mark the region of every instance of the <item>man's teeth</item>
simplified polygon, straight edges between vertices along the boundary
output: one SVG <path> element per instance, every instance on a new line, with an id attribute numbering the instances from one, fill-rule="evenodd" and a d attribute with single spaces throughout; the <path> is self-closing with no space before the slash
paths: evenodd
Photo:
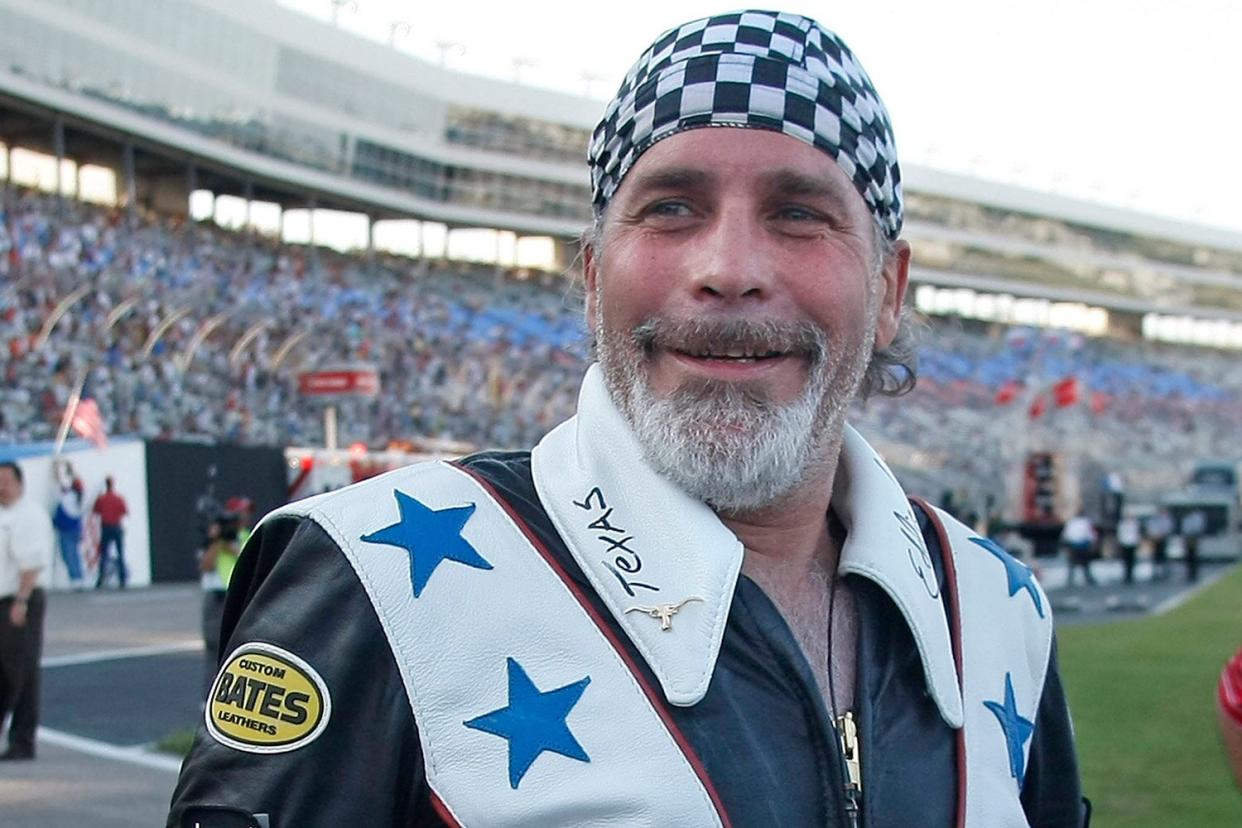
<path id="1" fill-rule="evenodd" d="M 727 359 L 751 361 L 758 359 L 780 356 L 781 352 L 773 351 L 761 351 L 742 349 L 730 349 L 723 351 L 687 351 L 690 355 L 697 358 L 712 359 Z"/>

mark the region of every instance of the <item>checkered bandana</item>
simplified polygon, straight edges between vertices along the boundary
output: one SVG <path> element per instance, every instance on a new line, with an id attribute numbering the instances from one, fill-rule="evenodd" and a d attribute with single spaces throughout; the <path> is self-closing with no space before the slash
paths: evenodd
<path id="1" fill-rule="evenodd" d="M 794 14 L 747 10 L 688 22 L 661 35 L 633 66 L 594 131 L 588 153 L 596 215 L 602 212 L 637 159 L 656 142 L 679 132 L 703 126 L 730 126 L 769 129 L 795 137 L 827 152 L 848 175 L 890 240 L 899 236 L 902 220 L 900 175 L 889 117 L 868 76 L 844 43 L 813 20 Z"/>

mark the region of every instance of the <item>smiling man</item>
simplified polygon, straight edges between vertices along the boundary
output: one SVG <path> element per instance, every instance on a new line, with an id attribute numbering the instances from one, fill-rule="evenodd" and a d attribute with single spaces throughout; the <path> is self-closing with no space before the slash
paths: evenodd
<path id="1" fill-rule="evenodd" d="M 595 132 L 589 153 L 597 221 L 583 240 L 588 317 L 599 359 L 584 378 L 577 416 L 553 430 L 532 452 L 487 452 L 452 463 L 417 465 L 269 514 L 245 548 L 229 589 L 220 672 L 208 699 L 204 726 L 176 790 L 169 825 L 552 825 L 1056 827 L 1085 825 L 1069 717 L 1058 675 L 1048 601 L 1029 570 L 989 540 L 907 496 L 884 462 L 845 421 L 848 405 L 861 395 L 904 392 L 914 385 L 913 350 L 902 313 L 911 255 L 901 233 L 900 175 L 888 117 L 867 76 L 838 37 L 799 15 L 747 11 L 693 21 L 661 35 L 632 68 Z"/>

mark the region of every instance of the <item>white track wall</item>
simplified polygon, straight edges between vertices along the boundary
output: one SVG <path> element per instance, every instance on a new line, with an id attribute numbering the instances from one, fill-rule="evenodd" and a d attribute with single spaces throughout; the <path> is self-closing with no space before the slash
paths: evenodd
<path id="1" fill-rule="evenodd" d="M 130 586 L 148 586 L 151 582 L 150 546 L 145 445 L 140 441 L 116 441 L 104 449 L 68 447 L 61 457 L 72 465 L 74 474 L 82 480 L 84 486 L 83 509 L 86 517 L 97 498 L 104 490 L 104 479 L 109 476 L 113 477 L 115 490 L 126 500 L 129 513 L 123 522 L 125 554 Z M 17 461 L 23 470 L 26 497 L 45 507 L 50 519 L 60 495 L 53 471 L 51 454 L 22 457 Z M 49 586 L 54 589 L 67 588 L 69 583 L 67 571 L 56 546 Z M 89 587 L 94 585 L 95 570 L 87 570 L 86 575 Z"/>

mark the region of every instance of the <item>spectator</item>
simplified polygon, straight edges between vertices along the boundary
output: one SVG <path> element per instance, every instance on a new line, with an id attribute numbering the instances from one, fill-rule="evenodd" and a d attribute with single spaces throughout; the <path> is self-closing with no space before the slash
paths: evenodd
<path id="1" fill-rule="evenodd" d="M 83 577 L 80 550 L 82 531 L 82 515 L 83 483 L 73 475 L 72 467 L 66 462 L 58 467 L 59 498 L 52 520 L 60 553 L 73 589 L 80 592 L 83 588 Z"/>
<path id="2" fill-rule="evenodd" d="M 35 738 L 39 715 L 40 671 L 46 598 L 43 589 L 52 560 L 52 527 L 46 512 L 24 496 L 23 475 L 20 467 L 11 461 L 0 464 L 0 723 L 10 714 L 7 752 L 0 754 L 0 760 L 29 760 L 35 758 Z"/>
<path id="3" fill-rule="evenodd" d="M 1082 569 L 1086 583 L 1090 586 L 1095 586 L 1096 582 L 1090 567 L 1097 539 L 1096 531 L 1091 521 L 1081 508 L 1066 524 L 1062 533 L 1062 543 L 1068 549 L 1069 565 L 1067 584 L 1071 587 L 1074 583 L 1076 569 Z"/>
<path id="4" fill-rule="evenodd" d="M 1153 580 L 1163 580 L 1168 578 L 1168 541 L 1173 532 L 1173 524 L 1167 508 L 1161 507 L 1146 523 L 1145 531 L 1152 544 Z"/>
<path id="5" fill-rule="evenodd" d="M 1117 542 L 1123 565 L 1123 579 L 1125 584 L 1134 584 L 1134 570 L 1138 546 L 1141 539 L 1139 521 L 1135 516 L 1123 516 L 1117 524 Z"/>
<path id="6" fill-rule="evenodd" d="M 250 498 L 235 495 L 227 500 L 222 515 L 209 522 L 206 541 L 200 559 L 201 584 L 203 592 L 202 629 L 206 659 L 203 694 L 205 698 L 218 667 L 221 622 L 227 588 L 241 550 L 250 534 L 253 507 Z"/>
<path id="7" fill-rule="evenodd" d="M 100 518 L 100 532 L 96 589 L 102 588 L 107 580 L 108 565 L 110 560 L 109 549 L 115 548 L 117 571 L 120 589 L 126 589 L 128 575 L 124 552 L 124 533 L 122 523 L 128 512 L 124 498 L 115 492 L 113 478 L 109 476 L 105 480 L 105 492 L 97 498 L 91 511 Z"/>
<path id="8" fill-rule="evenodd" d="M 1188 582 L 1193 583 L 1198 580 L 1199 568 L 1199 547 L 1200 541 L 1207 529 L 1207 521 L 1205 513 L 1200 509 L 1192 509 L 1183 515 L 1180 524 L 1180 533 L 1182 537 L 1186 567 L 1186 577 Z"/>

